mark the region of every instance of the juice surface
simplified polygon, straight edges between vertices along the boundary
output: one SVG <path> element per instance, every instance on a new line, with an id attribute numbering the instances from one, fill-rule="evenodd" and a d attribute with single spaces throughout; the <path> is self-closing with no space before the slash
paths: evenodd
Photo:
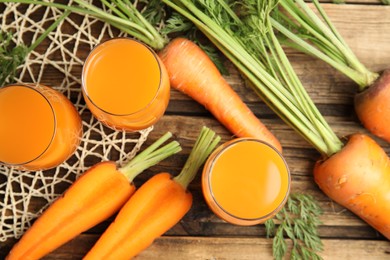
<path id="1" fill-rule="evenodd" d="M 41 155 L 47 148 L 52 141 L 55 129 L 55 118 L 53 110 L 46 98 L 42 96 L 39 92 L 31 88 L 24 86 L 0 87 L 0 161 L 9 164 L 22 164 L 33 160 Z"/>
<path id="2" fill-rule="evenodd" d="M 210 180 L 210 187 L 212 195 L 219 206 L 227 213 L 241 219 L 255 219 L 264 217 L 276 210 L 286 197 L 289 189 L 289 173 L 284 161 L 278 153 L 268 146 L 256 141 L 240 141 L 231 145 L 216 157 L 211 169 Z"/>
<path id="3" fill-rule="evenodd" d="M 117 115 L 125 115 L 137 112 L 150 104 L 155 97 L 160 85 L 161 77 L 161 73 L 159 65 L 153 52 L 142 44 L 136 41 L 122 38 L 108 41 L 100 45 L 93 50 L 87 60 L 84 69 L 84 85 L 86 93 L 94 105 L 106 112 Z"/>

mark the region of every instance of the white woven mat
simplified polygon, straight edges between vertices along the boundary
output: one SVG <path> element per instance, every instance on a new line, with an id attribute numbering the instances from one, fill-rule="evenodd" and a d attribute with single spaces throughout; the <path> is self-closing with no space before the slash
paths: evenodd
<path id="1" fill-rule="evenodd" d="M 89 50 L 104 39 L 117 36 L 123 36 L 108 25 L 100 22 L 91 17 L 71 14 L 49 36 L 36 50 L 44 50 L 31 52 L 24 65 L 20 67 L 17 82 L 36 82 L 56 88 L 65 94 L 74 104 L 83 118 L 83 126 L 84 132 L 81 143 L 74 156 L 54 170 L 31 172 L 24 172 L 8 168 L 0 165 L 0 241 L 20 237 L 44 208 L 58 196 L 82 173 L 92 165 L 103 160 L 114 160 L 121 164 L 133 157 L 146 139 L 152 128 L 130 134 L 111 130 L 104 126 L 91 116 L 89 110 L 85 107 L 80 88 L 80 78 L 82 65 Z M 14 4 L 0 5 L 0 21 L 1 31 L 13 31 L 15 44 L 24 43 L 28 45 L 37 38 L 51 24 L 62 14 L 59 10 L 45 7 Z"/>

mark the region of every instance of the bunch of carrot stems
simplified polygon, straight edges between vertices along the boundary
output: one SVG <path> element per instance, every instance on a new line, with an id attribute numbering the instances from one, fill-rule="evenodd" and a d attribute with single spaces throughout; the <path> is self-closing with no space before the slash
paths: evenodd
<path id="1" fill-rule="evenodd" d="M 244 18 L 238 17 L 233 9 L 224 0 L 210 1 L 202 1 L 196 2 L 188 0 L 176 1 L 162 0 L 168 5 L 195 24 L 237 67 L 250 81 L 254 89 L 269 106 L 288 124 L 292 127 L 317 149 L 323 156 L 330 156 L 341 149 L 342 144 L 321 115 L 309 96 L 295 73 L 273 31 L 269 16 L 270 12 L 275 8 L 277 1 L 244 1 L 243 8 L 240 12 L 249 13 Z"/>
<path id="2" fill-rule="evenodd" d="M 359 60 L 338 31 L 322 7 L 318 0 L 312 0 L 312 6 L 302 0 L 280 0 L 280 8 L 275 10 L 273 14 L 272 25 L 279 33 L 279 40 L 285 45 L 311 55 L 327 63 L 352 80 L 359 86 L 359 92 L 355 95 L 354 104 L 356 114 L 364 127 L 373 134 L 389 142 L 390 142 L 390 130 L 385 122 L 390 122 L 390 69 L 386 69 L 382 72 L 375 72 L 370 70 Z"/>

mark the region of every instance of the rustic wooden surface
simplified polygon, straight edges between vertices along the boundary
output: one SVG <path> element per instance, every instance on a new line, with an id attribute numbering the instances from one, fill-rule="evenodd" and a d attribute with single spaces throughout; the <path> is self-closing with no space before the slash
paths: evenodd
<path id="1" fill-rule="evenodd" d="M 278 137 L 284 147 L 284 154 L 292 172 L 292 192 L 303 192 L 311 194 L 319 201 L 323 209 L 322 224 L 319 231 L 324 245 L 324 251 L 320 254 L 326 259 L 390 259 L 390 243 L 376 231 L 350 212 L 333 202 L 321 192 L 313 181 L 312 168 L 315 161 L 319 158 L 319 154 L 260 101 L 256 95 L 244 84 L 239 74 L 230 63 L 226 62 L 230 72 L 226 78 L 250 107 Z M 241 227 L 228 224 L 217 218 L 208 208 L 202 196 L 199 175 L 190 186 L 190 190 L 194 195 L 194 205 L 184 219 L 159 239 L 148 249 L 139 255 L 136 259 L 272 259 L 272 241 L 266 238 L 264 226 Z M 390 7 L 384 6 L 375 0 L 360 0 L 341 5 L 328 3 L 323 5 L 334 23 L 356 54 L 367 67 L 375 71 L 380 71 L 390 66 Z M 288 49 L 289 56 L 298 74 L 314 101 L 335 131 L 341 138 L 355 132 L 366 132 L 360 125 L 353 111 L 353 97 L 357 90 L 354 83 L 322 62 L 295 52 Z M 168 171 L 174 174 L 178 173 L 186 158 L 201 126 L 205 125 L 216 131 L 226 141 L 232 138 L 231 134 L 212 117 L 203 107 L 177 91 L 172 90 L 171 100 L 166 113 L 149 137 L 149 143 L 167 131 L 172 131 L 183 147 L 183 152 L 148 170 L 136 184 L 140 184 L 153 174 L 162 171 Z M 78 237 L 49 255 L 44 259 L 80 259 L 94 243 L 109 222 L 107 221 Z M 7 241 L 1 246 L 0 258 L 4 258 L 15 241 Z M 386 151 L 390 155 L 390 145 L 380 140 L 376 139 Z"/>

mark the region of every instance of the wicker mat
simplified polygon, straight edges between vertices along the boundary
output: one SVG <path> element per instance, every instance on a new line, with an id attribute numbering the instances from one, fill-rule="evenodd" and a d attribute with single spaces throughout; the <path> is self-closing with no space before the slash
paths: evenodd
<path id="1" fill-rule="evenodd" d="M 107 25 L 91 17 L 71 14 L 32 52 L 28 56 L 26 62 L 19 68 L 16 82 L 25 83 L 29 82 L 40 83 L 57 89 L 64 93 L 75 105 L 82 117 L 84 134 L 80 145 L 72 157 L 57 168 L 48 171 L 26 172 L 13 169 L 0 165 L 0 241 L 20 237 L 36 217 L 82 173 L 92 165 L 103 160 L 114 160 L 121 164 L 133 157 L 147 138 L 152 128 L 132 133 L 126 133 L 109 129 L 92 117 L 83 100 L 80 89 L 80 78 L 82 65 L 89 51 L 104 39 L 124 35 Z M 49 26 L 62 14 L 59 10 L 40 6 L 12 4 L 0 4 L 0 20 L 1 30 L 13 33 L 13 40 L 15 44 L 23 43 L 29 46 Z"/>

